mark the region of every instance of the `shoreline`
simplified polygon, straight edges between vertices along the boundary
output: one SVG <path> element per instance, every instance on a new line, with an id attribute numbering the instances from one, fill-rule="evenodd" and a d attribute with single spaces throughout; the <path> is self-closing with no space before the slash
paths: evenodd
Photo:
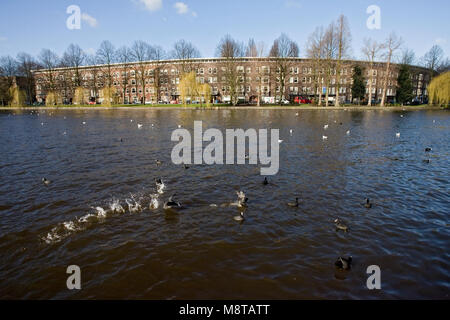
<path id="1" fill-rule="evenodd" d="M 367 111 L 371 110 L 394 111 L 406 111 L 429 110 L 448 110 L 447 108 L 436 106 L 387 106 L 383 107 L 377 106 L 346 106 L 336 107 L 300 106 L 278 106 L 274 105 L 266 106 L 213 106 L 209 107 L 173 105 L 163 106 L 160 105 L 156 106 L 114 106 L 110 107 L 102 106 L 97 107 L 87 106 L 38 106 L 16 107 L 10 107 L 0 106 L 0 110 L 317 110 L 340 111 Z"/>

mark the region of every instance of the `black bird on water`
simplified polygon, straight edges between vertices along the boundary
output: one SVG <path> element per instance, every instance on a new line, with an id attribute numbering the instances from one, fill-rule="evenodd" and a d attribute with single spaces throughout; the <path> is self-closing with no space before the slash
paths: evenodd
<path id="1" fill-rule="evenodd" d="M 432 150 L 432 148 L 428 147 L 425 149 L 425 152 L 431 152 Z"/>
<path id="2" fill-rule="evenodd" d="M 45 178 L 46 177 L 42 178 L 42 183 L 43 183 L 47 186 L 51 184 L 51 181 L 47 179 Z"/>
<path id="3" fill-rule="evenodd" d="M 347 258 L 339 257 L 335 263 L 335 266 L 339 268 L 340 269 L 344 270 L 348 270 L 351 268 L 352 258 L 351 256 Z"/>
<path id="4" fill-rule="evenodd" d="M 173 200 L 173 199 L 175 196 L 175 194 L 171 196 L 168 201 L 164 203 L 163 208 L 166 209 L 180 208 L 182 207 L 181 203 L 178 202 Z"/>
<path id="5" fill-rule="evenodd" d="M 266 176 L 263 182 L 263 185 L 268 185 L 269 183 L 267 178 Z"/>
<path id="6" fill-rule="evenodd" d="M 367 198 L 365 204 L 364 202 L 364 207 L 367 208 L 372 208 L 372 203 L 370 203 L 370 199 Z"/>

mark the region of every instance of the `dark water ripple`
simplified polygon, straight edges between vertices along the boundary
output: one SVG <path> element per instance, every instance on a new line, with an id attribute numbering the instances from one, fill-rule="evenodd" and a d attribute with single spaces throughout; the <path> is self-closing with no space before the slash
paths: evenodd
<path id="1" fill-rule="evenodd" d="M 294 110 L 168 110 L 102 111 L 63 110 L 34 113 L 28 111 L 0 112 L 1 155 L 0 162 L 0 298 L 123 298 L 154 299 L 211 298 L 223 299 L 386 298 L 429 298 L 448 299 L 450 291 L 449 155 L 450 117 L 446 111 L 389 112 L 385 111 L 301 111 L 297 118 Z M 180 125 L 192 131 L 194 120 L 203 120 L 205 128 L 256 128 L 280 128 L 280 174 L 269 178 L 271 185 L 263 187 L 258 165 L 193 166 L 188 170 L 170 164 L 171 132 Z M 163 177 L 168 188 L 162 200 L 174 192 L 187 208 L 178 214 L 148 208 L 156 177 Z M 108 214 L 105 218 L 98 216 L 95 207 L 109 208 L 115 198 L 126 208 L 125 200 L 132 195 L 145 207 L 141 213 Z M 235 200 L 235 190 L 244 189 L 250 199 L 246 222 L 238 224 L 232 218 L 239 213 L 234 207 L 222 206 Z M 74 292 L 65 289 L 67 265 L 78 264 L 82 270 L 82 291 Z M 382 290 L 375 292 L 366 289 L 366 268 L 374 263 L 382 269 Z M 336 271 L 333 264 L 338 255 L 353 255 L 354 265 L 350 272 Z M 338 216 L 350 226 L 349 233 L 337 233 L 332 222 Z M 304 201 L 299 209 L 294 209 L 287 206 L 298 195 Z M 374 207 L 368 211 L 361 204 L 367 196 L 373 200 Z M 47 188 L 41 182 L 43 176 L 53 181 Z M 156 166 L 154 159 L 163 160 L 163 166 Z M 425 153 L 425 147 L 433 147 L 432 153 Z M 145 125 L 140 131 L 136 126 L 139 122 Z"/>

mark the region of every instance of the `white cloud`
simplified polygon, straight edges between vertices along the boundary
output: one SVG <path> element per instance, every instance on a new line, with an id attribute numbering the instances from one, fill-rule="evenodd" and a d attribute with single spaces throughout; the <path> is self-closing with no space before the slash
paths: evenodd
<path id="1" fill-rule="evenodd" d="M 85 50 L 86 53 L 91 55 L 95 55 L 96 51 L 94 48 L 89 48 Z"/>
<path id="2" fill-rule="evenodd" d="M 447 44 L 447 39 L 441 38 L 436 38 L 435 41 L 435 43 L 439 45 L 443 45 Z"/>
<path id="3" fill-rule="evenodd" d="M 181 15 L 189 12 L 189 8 L 188 7 L 185 3 L 181 2 L 177 2 L 174 4 L 174 8 L 178 11 L 176 12 Z"/>
<path id="4" fill-rule="evenodd" d="M 93 17 L 85 13 L 82 13 L 81 18 L 81 19 L 85 21 L 92 27 L 96 27 L 98 24 L 97 20 Z"/>
<path id="5" fill-rule="evenodd" d="M 7 41 L 8 40 L 7 37 L 0 36 L 0 41 Z"/>
<path id="6" fill-rule="evenodd" d="M 193 11 L 192 14 L 193 17 L 197 17 L 197 13 Z"/>
<path id="7" fill-rule="evenodd" d="M 139 2 L 143 4 L 147 10 L 152 11 L 156 11 L 162 8 L 162 0 L 139 0 Z"/>
<path id="8" fill-rule="evenodd" d="M 302 7 L 301 3 L 297 1 L 291 0 L 287 0 L 289 1 L 285 2 L 285 6 L 289 8 L 296 8 L 298 9 Z"/>

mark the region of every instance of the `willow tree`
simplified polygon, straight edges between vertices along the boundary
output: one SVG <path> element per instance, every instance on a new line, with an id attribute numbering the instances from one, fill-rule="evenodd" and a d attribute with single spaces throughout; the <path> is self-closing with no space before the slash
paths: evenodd
<path id="1" fill-rule="evenodd" d="M 45 99 L 46 106 L 53 106 L 55 105 L 62 104 L 62 100 L 61 96 L 58 92 L 54 91 L 49 91 L 46 96 L 46 101 Z"/>
<path id="2" fill-rule="evenodd" d="M 441 106 L 448 106 L 450 102 L 450 71 L 449 71 L 434 78 L 428 86 L 429 104 L 437 104 Z"/>
<path id="3" fill-rule="evenodd" d="M 103 98 L 102 105 L 108 106 L 109 107 L 113 104 L 117 104 L 118 102 L 117 94 L 116 89 L 113 85 L 112 87 L 106 87 L 101 90 L 100 93 L 101 98 Z"/>
<path id="4" fill-rule="evenodd" d="M 13 85 L 9 90 L 9 94 L 11 98 L 10 106 L 18 107 L 23 106 L 24 106 L 26 100 L 24 91 L 19 89 L 17 85 Z"/>
<path id="5" fill-rule="evenodd" d="M 199 84 L 197 88 L 197 93 L 200 98 L 201 105 L 203 106 L 203 101 L 205 101 L 206 105 L 206 107 L 210 107 L 211 101 L 211 87 L 207 84 Z"/>
<path id="6" fill-rule="evenodd" d="M 180 95 L 184 105 L 186 106 L 187 104 L 187 97 L 191 98 L 196 96 L 197 94 L 197 86 L 196 75 L 194 71 L 191 71 L 191 72 L 183 74 L 180 81 L 179 85 L 179 89 Z"/>
<path id="7" fill-rule="evenodd" d="M 85 89 L 82 87 L 76 87 L 74 93 L 73 104 L 77 105 L 81 105 L 86 104 L 86 102 L 88 97 L 85 93 Z"/>

